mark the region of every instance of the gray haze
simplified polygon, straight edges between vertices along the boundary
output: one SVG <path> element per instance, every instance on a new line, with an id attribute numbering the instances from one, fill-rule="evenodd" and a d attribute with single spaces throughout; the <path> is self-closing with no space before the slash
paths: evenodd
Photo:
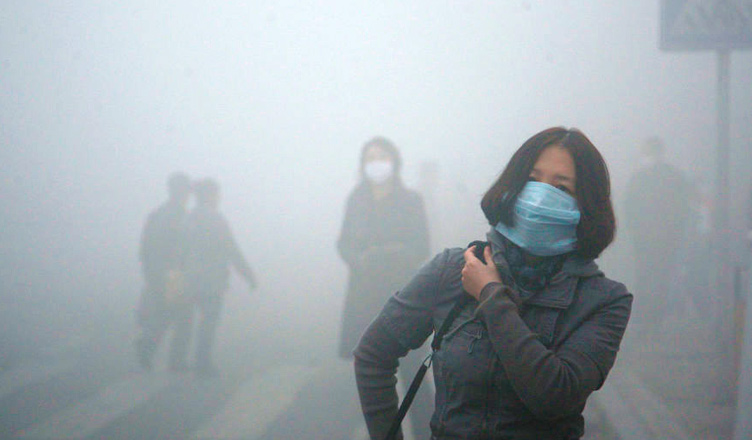
<path id="1" fill-rule="evenodd" d="M 165 179 L 174 170 L 218 178 L 223 190 L 222 208 L 261 285 L 250 296 L 236 276 L 228 293 L 219 344 L 239 339 L 251 358 L 254 346 L 279 338 L 291 357 L 314 358 L 334 356 L 347 271 L 335 248 L 347 195 L 356 183 L 360 145 L 374 135 L 388 136 L 402 149 L 406 185 L 421 189 L 420 164 L 435 163 L 441 182 L 431 190 L 436 231 L 458 230 L 432 236 L 432 250 L 463 245 L 487 232 L 477 202 L 512 154 L 526 138 L 548 126 L 561 125 L 581 128 L 604 155 L 610 167 L 617 214 L 629 177 L 639 166 L 641 142 L 654 135 L 665 139 L 667 160 L 686 172 L 692 182 L 714 192 L 716 129 L 716 55 L 712 52 L 661 52 L 658 48 L 659 1 L 383 1 L 72 1 L 4 0 L 0 9 L 0 284 L 2 356 L 20 356 L 71 338 L 88 338 L 91 328 L 132 333 L 133 311 L 142 285 L 137 256 L 139 234 L 147 213 L 166 198 Z M 748 171 L 752 158 L 752 53 L 736 51 L 731 55 L 731 228 L 734 239 L 734 264 L 742 265 L 752 182 Z M 629 285 L 633 278 L 628 239 L 622 233 L 601 261 L 608 275 Z"/>

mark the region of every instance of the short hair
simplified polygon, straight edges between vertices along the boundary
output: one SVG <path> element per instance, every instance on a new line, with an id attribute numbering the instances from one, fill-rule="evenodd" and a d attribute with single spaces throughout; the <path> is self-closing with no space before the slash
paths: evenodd
<path id="1" fill-rule="evenodd" d="M 202 203 L 207 201 L 212 198 L 218 196 L 220 189 L 219 185 L 217 181 L 211 178 L 205 178 L 195 183 L 194 190 L 196 197 L 198 203 Z"/>
<path id="2" fill-rule="evenodd" d="M 517 198 L 529 179 L 530 174 L 541 153 L 550 146 L 560 146 L 570 153 L 574 161 L 576 177 L 576 197 L 582 217 L 577 227 L 577 237 L 576 252 L 585 259 L 596 259 L 613 240 L 616 230 L 616 223 L 610 195 L 610 179 L 606 163 L 600 153 L 588 138 L 581 132 L 574 128 L 553 127 L 539 132 L 526 141 L 514 154 L 497 180 L 485 194 L 481 202 L 482 209 L 490 225 L 495 226 L 499 221 L 511 227 L 514 223 L 514 208 Z"/>
<path id="3" fill-rule="evenodd" d="M 360 163 L 360 175 L 363 176 L 366 162 L 366 152 L 372 147 L 377 146 L 387 153 L 393 161 L 395 180 L 399 182 L 401 177 L 400 170 L 401 172 L 402 160 L 399 151 L 394 143 L 385 137 L 381 136 L 377 136 L 372 138 L 364 144 L 361 150 Z"/>
<path id="4" fill-rule="evenodd" d="M 167 182 L 168 192 L 171 197 L 178 197 L 186 194 L 190 192 L 191 188 L 191 181 L 190 177 L 186 174 L 182 172 L 172 172 L 168 177 Z"/>

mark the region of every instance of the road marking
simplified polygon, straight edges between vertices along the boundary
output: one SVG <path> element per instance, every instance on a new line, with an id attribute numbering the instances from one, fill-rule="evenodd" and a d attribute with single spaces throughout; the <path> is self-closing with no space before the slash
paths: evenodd
<path id="1" fill-rule="evenodd" d="M 72 360 L 67 362 L 46 364 L 38 363 L 23 363 L 16 366 L 12 369 L 0 375 L 0 399 L 5 397 L 28 385 L 39 383 L 65 370 L 73 367 L 74 363 Z"/>
<path id="2" fill-rule="evenodd" d="M 284 410 L 295 401 L 297 392 L 315 373 L 318 369 L 308 366 L 283 365 L 270 369 L 260 376 L 249 379 L 237 390 L 232 399 L 228 401 L 223 411 L 216 415 L 196 432 L 194 438 L 199 439 L 233 439 L 242 438 L 248 440 L 255 439 L 264 434 L 269 424 L 275 421 Z"/>
<path id="3" fill-rule="evenodd" d="M 95 395 L 72 406 L 58 412 L 51 417 L 43 421 L 17 433 L 15 438 L 39 438 L 76 439 L 88 437 L 96 431 L 104 427 L 120 416 L 130 411 L 151 397 L 180 379 L 176 375 L 167 373 L 135 373 L 131 376 L 107 387 Z"/>

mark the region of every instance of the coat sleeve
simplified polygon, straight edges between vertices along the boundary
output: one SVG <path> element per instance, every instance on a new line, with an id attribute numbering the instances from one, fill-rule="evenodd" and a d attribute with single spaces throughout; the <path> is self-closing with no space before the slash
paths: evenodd
<path id="1" fill-rule="evenodd" d="M 396 374 L 399 358 L 405 356 L 410 349 L 419 348 L 433 331 L 432 315 L 440 281 L 442 261 L 447 257 L 440 255 L 421 269 L 405 288 L 390 298 L 378 316 L 366 330 L 354 351 L 354 368 L 361 406 L 368 428 L 371 439 L 380 440 L 384 438 L 398 409 L 398 399 L 396 389 Z"/>
<path id="2" fill-rule="evenodd" d="M 530 411 L 539 418 L 551 420 L 569 415 L 581 409 L 589 395 L 601 386 L 614 362 L 630 313 L 632 298 L 619 283 L 614 283 L 613 288 L 621 292 L 603 292 L 604 296 L 612 299 L 597 310 L 572 333 L 563 344 L 554 350 L 546 348 L 520 317 L 516 305 L 505 292 L 508 288 L 499 283 L 489 283 L 481 294 L 489 297 L 476 311 L 486 324 L 494 349 L 516 393 Z"/>
<path id="3" fill-rule="evenodd" d="M 221 241 L 225 252 L 229 261 L 234 269 L 250 284 L 254 284 L 255 280 L 253 272 L 243 253 L 227 220 L 224 216 L 218 216 L 214 225 L 216 237 Z"/>
<path id="4" fill-rule="evenodd" d="M 356 230 L 358 221 L 358 211 L 355 198 L 351 195 L 346 202 L 345 214 L 339 237 L 337 243 L 337 249 L 340 256 L 347 265 L 351 267 L 355 265 L 357 257 L 362 251 L 363 246 L 357 238 Z"/>

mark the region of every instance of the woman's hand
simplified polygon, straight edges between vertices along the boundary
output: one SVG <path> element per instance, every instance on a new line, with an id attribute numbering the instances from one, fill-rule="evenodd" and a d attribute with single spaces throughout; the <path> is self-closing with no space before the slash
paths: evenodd
<path id="1" fill-rule="evenodd" d="M 462 283 L 465 290 L 478 301 L 482 290 L 487 284 L 494 282 L 501 282 L 501 279 L 494 264 L 493 265 L 491 246 L 485 246 L 484 253 L 485 260 L 491 264 L 485 264 L 474 255 L 475 245 L 465 251 L 464 255 L 465 261 L 465 265 L 462 271 Z"/>

